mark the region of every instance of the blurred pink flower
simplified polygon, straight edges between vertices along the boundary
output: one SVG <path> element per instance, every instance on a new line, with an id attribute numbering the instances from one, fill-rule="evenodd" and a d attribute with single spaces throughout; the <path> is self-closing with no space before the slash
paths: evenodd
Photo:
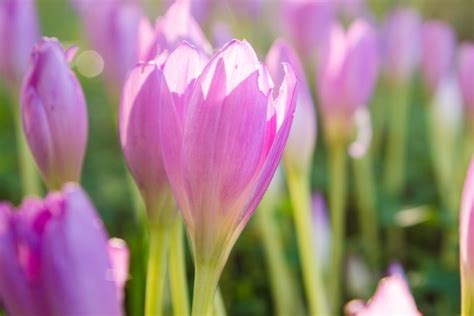
<path id="1" fill-rule="evenodd" d="M 266 62 L 270 73 L 277 86 L 280 86 L 284 79 L 285 74 L 281 63 L 288 63 L 294 69 L 298 82 L 298 91 L 297 102 L 294 120 L 290 134 L 284 153 L 284 160 L 295 168 L 300 169 L 304 172 L 308 172 L 311 166 L 316 140 L 316 115 L 314 106 L 309 88 L 305 78 L 302 65 L 295 51 L 283 40 L 279 39 L 274 42 L 267 55 Z M 277 96 L 276 88 L 273 92 L 275 99 Z"/>
<path id="2" fill-rule="evenodd" d="M 426 87 L 430 93 L 434 93 L 442 80 L 452 72 L 454 53 L 456 42 L 455 34 L 450 25 L 440 21 L 433 20 L 425 22 L 422 26 L 422 58 L 421 62 L 422 66 L 422 71 Z"/>
<path id="3" fill-rule="evenodd" d="M 27 140 L 37 164 L 48 187 L 56 189 L 69 181 L 79 182 L 86 148 L 88 129 L 87 104 L 79 82 L 69 66 L 69 62 L 75 52 L 75 48 L 64 51 L 57 39 L 44 38 L 37 42 L 32 51 L 28 68 L 21 89 L 21 110 L 23 122 L 23 126 Z"/>
<path id="4" fill-rule="evenodd" d="M 474 43 L 469 42 L 461 45 L 459 50 L 458 75 L 458 79 L 464 105 L 468 116 L 472 118 L 474 123 Z"/>
<path id="5" fill-rule="evenodd" d="M 142 16 L 140 9 L 136 1 L 130 0 L 103 0 L 99 1 L 83 0 L 76 0 L 76 5 L 86 32 L 87 37 L 93 49 L 97 50 L 104 60 L 104 72 L 106 79 L 111 86 L 117 91 L 121 89 L 127 74 L 138 60 L 139 34 L 140 23 Z"/>
<path id="6" fill-rule="evenodd" d="M 346 306 L 346 314 L 350 316 L 378 316 L 382 315 L 387 316 L 421 316 L 421 314 L 418 310 L 415 302 L 410 292 L 409 286 L 403 276 L 399 274 L 395 274 L 385 278 L 380 281 L 375 293 L 366 305 L 361 301 L 357 300 L 349 302 Z"/>
<path id="7" fill-rule="evenodd" d="M 188 42 L 209 55 L 212 53 L 212 48 L 196 20 L 192 16 L 190 10 L 190 4 L 189 0 L 176 0 L 168 9 L 163 16 L 158 18 L 155 23 L 153 40 L 149 42 L 147 49 L 139 49 L 142 53 L 139 59 L 145 61 L 152 60 L 159 53 L 166 51 L 171 52 L 176 48 L 184 41 Z M 146 28 L 147 34 L 151 26 Z"/>
<path id="8" fill-rule="evenodd" d="M 374 29 L 366 22 L 362 20 L 355 20 L 345 34 L 341 25 L 335 24 L 330 31 L 328 41 L 322 48 L 320 63 L 317 73 L 317 79 L 316 86 L 320 100 L 321 110 L 326 128 L 332 129 L 334 128 L 341 129 L 347 132 L 351 131 L 353 116 L 358 108 L 366 106 L 372 93 L 377 79 L 379 60 L 377 36 Z"/>
<path id="9" fill-rule="evenodd" d="M 13 88 L 20 83 L 26 69 L 28 62 L 28 57 L 34 44 L 39 38 L 39 27 L 37 19 L 35 4 L 36 0 L 4 0 L 0 2 L 0 77 L 8 82 Z"/>
<path id="10" fill-rule="evenodd" d="M 122 315 L 121 303 L 117 296 L 117 287 L 123 287 L 124 283 L 116 283 L 113 274 L 113 267 L 108 252 L 106 232 L 92 204 L 83 190 L 75 185 L 66 185 L 62 192 L 51 193 L 43 200 L 36 198 L 25 199 L 20 207 L 16 210 L 7 203 L 0 204 L 0 298 L 11 315 L 46 315 L 50 316 L 73 315 Z"/>
<path id="11" fill-rule="evenodd" d="M 314 54 L 324 41 L 332 25 L 336 18 L 336 1 L 293 0 L 280 0 L 280 13 L 282 21 L 283 33 L 288 37 L 298 50 L 307 59 L 314 58 Z"/>
<path id="12" fill-rule="evenodd" d="M 384 65 L 388 77 L 394 80 L 404 82 L 409 80 L 418 66 L 421 54 L 421 18 L 416 11 L 408 8 L 395 9 L 390 13 L 384 25 L 382 37 L 383 52 L 382 56 Z"/>

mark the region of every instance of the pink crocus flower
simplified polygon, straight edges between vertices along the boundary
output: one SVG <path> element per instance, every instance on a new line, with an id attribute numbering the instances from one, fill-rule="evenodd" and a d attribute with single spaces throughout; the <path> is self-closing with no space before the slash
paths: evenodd
<path id="1" fill-rule="evenodd" d="M 285 75 L 281 65 L 284 61 L 293 67 L 298 80 L 298 92 L 295 116 L 287 145 L 284 152 L 284 158 L 285 164 L 290 164 L 292 168 L 296 168 L 302 172 L 306 172 L 310 169 L 316 141 L 316 115 L 314 106 L 309 88 L 305 78 L 302 65 L 295 51 L 283 40 L 280 39 L 274 42 L 267 55 L 266 62 L 271 75 L 277 85 L 282 83 Z M 277 98 L 277 91 L 273 90 L 274 97 Z"/>
<path id="2" fill-rule="evenodd" d="M 417 67 L 420 61 L 421 51 L 421 18 L 416 11 L 408 8 L 400 8 L 391 12 L 387 18 L 383 28 L 382 44 L 383 54 L 382 53 L 384 66 L 387 76 L 398 82 L 405 82 L 410 79 Z"/>
<path id="3" fill-rule="evenodd" d="M 12 315 L 58 315 L 122 315 L 121 303 L 117 295 L 117 291 L 123 291 L 124 282 L 117 282 L 114 276 L 116 270 L 108 252 L 107 235 L 94 207 L 83 190 L 76 185 L 65 185 L 62 192 L 51 193 L 43 200 L 36 198 L 26 198 L 17 210 L 7 203 L 0 204 L 0 298 L 4 304 L 8 313 Z M 124 260 L 119 260 L 122 267 Z"/>
<path id="4" fill-rule="evenodd" d="M 88 127 L 87 108 L 85 98 L 79 82 L 70 68 L 69 63 L 75 52 L 75 48 L 64 51 L 57 39 L 44 38 L 37 42 L 32 51 L 28 68 L 22 84 L 21 95 L 21 110 L 24 131 L 35 160 L 48 187 L 57 189 L 63 184 L 69 181 L 78 182 L 80 178 L 87 140 Z"/>
<path id="5" fill-rule="evenodd" d="M 185 44 L 172 53 L 163 67 L 163 78 L 160 83 L 164 93 L 163 100 L 169 100 L 160 109 L 160 127 L 163 161 L 175 197 L 186 224 L 196 262 L 214 262 L 219 275 L 232 247 L 256 208 L 268 186 L 280 160 L 289 133 L 296 101 L 296 78 L 291 68 L 286 65 L 286 73 L 277 98 L 273 98 L 273 83 L 265 66 L 259 62 L 253 49 L 247 42 L 234 40 L 218 51 L 204 67 L 198 52 Z M 196 74 L 191 76 L 181 69 Z"/>
<path id="6" fill-rule="evenodd" d="M 474 123 L 474 42 L 469 42 L 461 45 L 459 49 L 458 70 L 458 79 L 465 110 L 467 114 L 472 120 Z"/>
<path id="7" fill-rule="evenodd" d="M 330 32 L 328 40 L 323 47 L 321 54 L 321 62 L 317 74 L 317 86 L 325 128 L 329 130 L 329 135 L 343 132 L 346 136 L 351 130 L 354 113 L 358 108 L 366 106 L 373 91 L 377 77 L 379 60 L 377 36 L 373 28 L 366 22 L 362 20 L 357 20 L 350 25 L 349 31 L 345 32 L 340 24 L 334 24 Z"/>
<path id="8" fill-rule="evenodd" d="M 0 76 L 13 86 L 20 84 L 22 76 L 26 70 L 28 62 L 28 57 L 34 44 L 39 38 L 39 27 L 37 19 L 35 4 L 36 0 L 4 0 L 0 2 Z"/>
<path id="9" fill-rule="evenodd" d="M 418 310 L 414 299 L 411 293 L 408 285 L 402 273 L 398 272 L 382 279 L 379 283 L 375 293 L 367 303 L 357 300 L 352 301 L 347 304 L 345 309 L 348 316 L 377 316 L 381 315 L 388 316 L 420 316 L 422 315 Z"/>
<path id="10" fill-rule="evenodd" d="M 422 27 L 422 72 L 426 88 L 430 93 L 434 93 L 437 89 L 441 81 L 451 73 L 453 65 L 456 40 L 455 33 L 449 25 L 440 21 L 432 20 L 424 23 Z"/>

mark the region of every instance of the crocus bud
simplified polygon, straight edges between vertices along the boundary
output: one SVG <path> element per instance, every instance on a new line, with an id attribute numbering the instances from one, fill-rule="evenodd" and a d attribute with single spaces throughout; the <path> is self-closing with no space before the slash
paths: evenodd
<path id="1" fill-rule="evenodd" d="M 20 83 L 26 69 L 28 61 L 28 57 L 34 44 L 39 39 L 39 28 L 36 13 L 35 4 L 35 0 L 4 0 L 0 2 L 0 76 L 10 84 L 14 86 Z"/>
<path id="2" fill-rule="evenodd" d="M 366 106 L 373 91 L 377 76 L 378 68 L 378 46 L 376 34 L 372 27 L 366 22 L 362 20 L 356 20 L 345 34 L 340 24 L 335 24 L 330 31 L 329 37 L 321 52 L 321 61 L 317 75 L 317 87 L 325 127 L 329 137 L 342 137 L 347 138 L 351 131 L 353 116 L 359 107 Z"/>
<path id="3" fill-rule="evenodd" d="M 278 98 L 273 98 L 273 86 L 270 75 L 264 66 L 259 62 L 253 49 L 246 41 L 233 40 L 214 55 L 200 75 L 185 88 L 182 84 L 180 69 L 189 69 L 189 60 L 198 59 L 198 53 L 190 48 L 178 50 L 171 54 L 163 69 L 166 81 L 162 82 L 163 94 L 168 87 L 172 91 L 178 87 L 183 91 L 189 91 L 188 97 L 178 99 L 173 93 L 173 102 L 160 108 L 160 130 L 164 165 L 180 210 L 185 220 L 196 263 L 213 264 L 219 275 L 235 242 L 256 208 L 268 186 L 280 160 L 290 129 L 296 101 L 296 79 L 292 68 L 286 65 L 286 75 L 281 86 Z"/>
<path id="4" fill-rule="evenodd" d="M 458 79 L 461 92 L 466 113 L 472 120 L 474 123 L 474 43 L 470 42 L 462 45 L 459 50 L 458 75 Z"/>
<path id="5" fill-rule="evenodd" d="M 460 224 L 460 263 L 461 273 L 462 295 L 462 305 L 467 305 L 472 306 L 472 302 L 474 302 L 474 156 L 472 156 L 469 169 L 468 169 L 464 186 L 461 203 Z"/>
<path id="6" fill-rule="evenodd" d="M 312 223 L 314 240 L 317 257 L 316 259 L 320 261 L 323 267 L 327 268 L 330 259 L 331 243 L 331 233 L 330 224 L 328 216 L 327 206 L 323 196 L 321 193 L 314 193 L 312 199 Z"/>
<path id="7" fill-rule="evenodd" d="M 421 19 L 419 15 L 415 10 L 405 8 L 392 11 L 389 15 L 384 25 L 382 38 L 383 50 L 383 61 L 385 70 L 388 77 L 393 80 L 399 82 L 405 82 L 410 79 L 417 67 L 420 60 L 421 52 Z"/>
<path id="8" fill-rule="evenodd" d="M 86 101 L 80 85 L 75 75 L 69 67 L 69 62 L 75 52 L 71 49 L 65 52 L 57 40 L 49 38 L 43 38 L 33 48 L 30 59 L 30 63 L 23 81 L 21 92 L 21 107 L 23 126 L 27 140 L 37 164 L 48 187 L 57 188 L 69 181 L 79 182 L 87 139 L 88 122 Z"/>
<path id="9" fill-rule="evenodd" d="M 189 0 L 176 0 L 173 5 L 171 5 L 164 15 L 156 20 L 154 40 L 149 47 L 148 52 L 141 58 L 144 60 L 152 60 L 159 53 L 165 51 L 171 52 L 180 45 L 182 41 L 186 41 L 207 54 L 211 54 L 212 48 L 198 24 L 191 14 Z"/>
<path id="10" fill-rule="evenodd" d="M 202 25 L 207 19 L 212 12 L 212 10 L 215 5 L 213 4 L 214 0 L 184 0 L 184 2 L 188 2 L 187 6 L 188 5 L 193 18 L 198 22 Z M 174 3 L 179 2 L 177 1 L 183 2 L 183 0 L 168 0 L 166 1 L 165 1 L 168 7 L 171 7 Z"/>
<path id="11" fill-rule="evenodd" d="M 451 72 L 453 64 L 454 53 L 456 42 L 455 34 L 451 27 L 446 23 L 439 21 L 428 21 L 423 24 L 422 29 L 422 71 L 426 88 L 431 93 L 435 92 L 441 80 Z"/>
<path id="12" fill-rule="evenodd" d="M 79 12 L 85 29 L 88 40 L 93 48 L 101 55 L 104 61 L 104 73 L 107 81 L 112 89 L 120 91 L 127 75 L 130 69 L 135 65 L 138 60 L 139 28 L 142 16 L 138 6 L 134 1 L 118 0 L 104 0 L 98 1 L 84 0 L 80 0 L 81 3 Z"/>
<path id="13" fill-rule="evenodd" d="M 280 13 L 282 21 L 283 32 L 292 42 L 301 54 L 307 58 L 313 58 L 315 51 L 323 42 L 330 28 L 336 17 L 336 1 L 292 0 L 282 0 L 280 6 Z"/>
<path id="14" fill-rule="evenodd" d="M 307 173 L 311 166 L 316 139 L 316 115 L 310 92 L 305 77 L 301 63 L 298 58 L 295 51 L 286 43 L 282 40 L 277 40 L 270 49 L 267 55 L 266 61 L 269 71 L 277 86 L 282 83 L 285 75 L 281 64 L 285 62 L 292 66 L 297 77 L 298 83 L 298 91 L 297 102 L 294 120 L 290 134 L 284 153 L 284 160 L 286 164 L 303 172 Z M 273 90 L 274 97 L 277 98 L 277 91 Z"/>
<path id="15" fill-rule="evenodd" d="M 27 198 L 17 210 L 5 203 L 0 205 L 0 299 L 5 305 L 7 312 L 11 315 L 121 315 L 122 311 L 117 295 L 117 285 L 114 280 L 112 263 L 109 256 L 106 233 L 94 207 L 80 187 L 73 185 L 66 185 L 62 192 L 51 193 L 43 200 L 36 198 Z"/>
<path id="16" fill-rule="evenodd" d="M 368 303 L 364 304 L 362 301 L 356 300 L 348 303 L 345 308 L 346 315 L 353 316 L 374 316 L 378 315 L 395 316 L 403 315 L 406 316 L 421 316 L 421 314 L 418 310 L 415 302 L 410 292 L 409 286 L 403 276 L 396 274 L 386 277 L 380 281 L 375 293 Z"/>

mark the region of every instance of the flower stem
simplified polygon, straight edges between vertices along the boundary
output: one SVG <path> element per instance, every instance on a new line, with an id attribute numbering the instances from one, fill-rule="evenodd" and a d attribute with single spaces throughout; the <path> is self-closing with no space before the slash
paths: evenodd
<path id="1" fill-rule="evenodd" d="M 171 291 L 171 296 L 174 315 L 186 316 L 190 314 L 189 308 L 188 289 L 188 285 L 186 273 L 184 239 L 182 220 L 178 219 L 172 228 L 170 244 L 169 263 L 169 267 Z"/>
<path id="2" fill-rule="evenodd" d="M 344 239 L 346 215 L 345 213 L 347 189 L 346 186 L 346 160 L 345 143 L 341 139 L 336 139 L 329 143 L 330 159 L 330 188 L 329 205 L 331 214 L 332 242 L 332 247 L 330 273 L 331 287 L 329 292 L 332 299 L 331 309 L 334 315 L 339 314 L 341 295 L 341 283 L 342 265 L 344 250 Z"/>
<path id="3" fill-rule="evenodd" d="M 20 109 L 18 102 L 14 102 L 13 106 L 14 110 L 15 120 L 16 136 L 18 156 L 19 156 L 21 185 L 23 195 L 40 195 L 40 186 L 39 179 L 34 160 L 27 143 L 23 130 L 22 125 L 22 121 Z"/>
<path id="4" fill-rule="evenodd" d="M 166 271 L 167 258 L 167 254 L 169 243 L 169 228 L 161 226 L 150 226 L 149 235 L 149 249 L 147 273 L 145 312 L 145 316 L 158 316 L 162 315 L 163 309 L 163 296 Z"/>
<path id="5" fill-rule="evenodd" d="M 224 301 L 219 286 L 216 291 L 214 303 L 214 316 L 226 316 L 226 311 Z"/>
<path id="6" fill-rule="evenodd" d="M 195 273 L 193 297 L 192 316 L 212 316 L 216 291 L 220 274 L 220 272 L 215 265 L 210 264 L 206 261 L 200 261 L 196 260 L 195 265 Z"/>
<path id="7" fill-rule="evenodd" d="M 303 273 L 303 277 L 309 309 L 310 315 L 324 316 L 329 314 L 323 281 L 320 263 L 315 256 L 315 248 L 313 243 L 314 237 L 311 231 L 311 206 L 309 181 L 305 175 L 306 173 L 299 174 L 289 166 L 285 166 L 286 170 L 290 196 L 293 206 L 293 213 Z"/>
<path id="8" fill-rule="evenodd" d="M 297 292 L 293 277 L 286 261 L 283 244 L 279 231 L 278 223 L 274 217 L 274 201 L 269 201 L 264 197 L 255 215 L 261 235 L 264 250 L 270 277 L 273 300 L 275 306 L 276 314 L 282 316 L 294 314 L 302 314 L 302 304 Z"/>
<path id="9" fill-rule="evenodd" d="M 384 178 L 387 191 L 393 196 L 398 196 L 404 184 L 406 143 L 408 109 L 409 107 L 409 90 L 407 84 L 395 84 L 389 88 L 392 94 L 391 100 L 393 102 L 388 110 L 391 111 L 388 135 L 388 145 L 386 159 L 385 178 Z"/>
<path id="10" fill-rule="evenodd" d="M 377 268 L 379 259 L 379 247 L 378 224 L 375 199 L 376 195 L 372 167 L 372 157 L 369 150 L 364 157 L 353 160 L 353 165 L 355 185 L 355 189 L 357 197 L 359 223 L 362 234 L 362 239 L 366 250 L 367 256 L 373 268 Z"/>

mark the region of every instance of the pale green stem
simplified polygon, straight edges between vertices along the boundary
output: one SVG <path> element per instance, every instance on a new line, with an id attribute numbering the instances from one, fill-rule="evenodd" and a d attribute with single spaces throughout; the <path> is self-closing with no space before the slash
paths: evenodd
<path id="1" fill-rule="evenodd" d="M 185 257 L 184 238 L 182 220 L 178 219 L 172 228 L 170 244 L 169 259 L 169 271 L 170 279 L 171 297 L 174 315 L 185 316 L 189 315 L 190 311 L 189 308 L 188 289 L 188 285 L 186 273 Z"/>
<path id="2" fill-rule="evenodd" d="M 314 235 L 312 232 L 311 207 L 311 195 L 307 173 L 299 174 L 286 165 L 285 167 L 291 200 L 293 205 L 293 213 L 301 262 L 303 274 L 303 278 L 310 315 L 321 316 L 329 315 L 329 314 L 323 281 L 321 263 L 315 256 Z"/>
<path id="3" fill-rule="evenodd" d="M 409 104 L 409 90 L 407 84 L 393 84 L 390 88 L 390 99 L 392 102 L 389 107 L 390 117 L 388 135 L 388 146 L 386 156 L 385 178 L 384 178 L 387 191 L 394 197 L 398 197 L 405 183 L 405 170 L 407 123 Z"/>
<path id="4" fill-rule="evenodd" d="M 25 137 L 22 126 L 22 121 L 19 102 L 14 102 L 13 106 L 14 110 L 15 120 L 16 135 L 17 147 L 18 157 L 19 155 L 20 170 L 21 186 L 23 195 L 39 195 L 41 192 L 40 188 L 40 184 L 38 174 L 33 157 L 29 148 Z"/>
<path id="5" fill-rule="evenodd" d="M 386 190 L 392 199 L 399 198 L 405 182 L 406 137 L 408 125 L 409 93 L 408 84 L 396 83 L 392 83 L 389 89 L 391 103 L 389 109 L 390 113 L 390 117 L 388 133 L 388 146 L 386 155 L 385 178 L 384 176 Z M 403 247 L 404 239 L 404 235 L 402 229 L 395 224 L 397 223 L 393 223 L 387 230 L 388 240 L 388 252 L 393 256 L 399 256 Z M 395 210 L 392 210 L 392 221 L 395 221 Z"/>
<path id="6" fill-rule="evenodd" d="M 375 199 L 376 195 L 376 191 L 374 185 L 374 177 L 372 167 L 372 159 L 370 151 L 368 151 L 365 156 L 358 159 L 353 160 L 355 187 L 357 198 L 358 219 L 362 235 L 362 239 L 366 250 L 367 256 L 373 267 L 377 268 L 379 259 L 379 252 L 380 248 L 379 243 L 378 225 L 376 205 Z"/>
<path id="7" fill-rule="evenodd" d="M 193 297 L 192 316 L 212 316 L 216 291 L 220 274 L 220 270 L 214 265 L 204 261 L 200 261 L 196 260 L 195 265 L 195 273 Z"/>
<path id="8" fill-rule="evenodd" d="M 258 226 L 260 231 L 271 283 L 271 287 L 276 314 L 282 316 L 289 315 L 293 313 L 298 314 L 302 314 L 302 306 L 294 280 L 285 258 L 283 242 L 279 233 L 279 228 L 274 215 L 274 210 L 271 201 L 266 202 L 265 197 L 261 203 L 259 208 L 255 214 Z"/>
<path id="9" fill-rule="evenodd" d="M 167 255 L 169 243 L 169 236 L 170 230 L 168 227 L 158 226 L 150 226 L 149 235 L 149 248 L 147 274 L 145 310 L 145 316 L 160 316 L 163 312 L 163 302 L 164 286 L 166 273 L 167 259 Z"/>
<path id="10" fill-rule="evenodd" d="M 216 291 L 214 302 L 214 316 L 226 316 L 226 311 L 224 301 L 219 286 Z"/>
<path id="11" fill-rule="evenodd" d="M 329 206 L 331 214 L 332 242 L 332 247 L 330 273 L 331 287 L 329 293 L 332 300 L 331 306 L 333 315 L 340 314 L 341 290 L 341 285 L 342 263 L 344 255 L 344 241 L 346 214 L 346 201 L 347 197 L 346 178 L 346 147 L 344 142 L 340 139 L 336 139 L 329 143 L 330 159 L 330 185 Z"/>
<path id="12" fill-rule="evenodd" d="M 459 195 L 457 185 L 457 178 L 454 166 L 460 161 L 457 154 L 456 137 L 451 130 L 445 128 L 445 123 L 438 113 L 436 108 L 437 104 L 428 104 L 427 110 L 428 126 L 428 135 L 430 138 L 434 169 L 438 186 L 439 193 L 446 211 L 446 226 L 441 253 L 441 257 L 444 264 L 449 267 L 456 267 L 457 255 L 455 251 L 457 242 L 457 216 Z"/>

